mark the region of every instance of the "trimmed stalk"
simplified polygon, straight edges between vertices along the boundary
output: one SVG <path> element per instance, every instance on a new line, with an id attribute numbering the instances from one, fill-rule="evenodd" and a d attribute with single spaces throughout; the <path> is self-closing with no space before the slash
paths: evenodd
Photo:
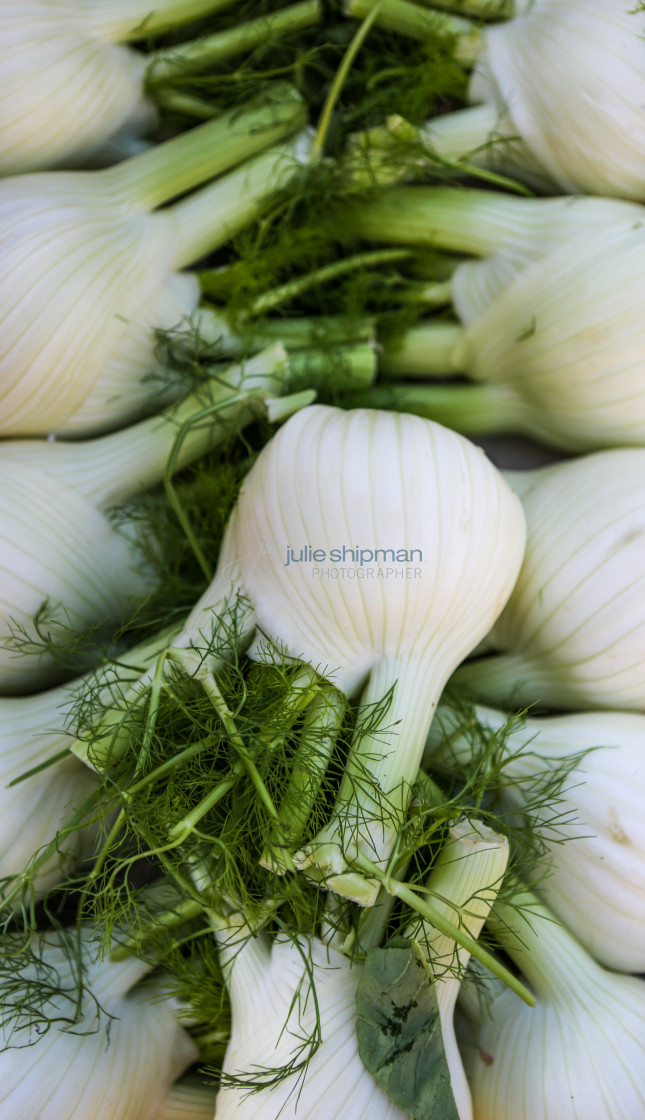
<path id="1" fill-rule="evenodd" d="M 528 407 L 510 387 L 502 384 L 443 386 L 414 384 L 410 385 L 394 383 L 387 385 L 380 385 L 352 403 L 359 405 L 390 409 L 414 414 L 437 422 L 465 435 L 482 435 L 523 432 L 528 435 L 532 434 Z"/>
<path id="2" fill-rule="evenodd" d="M 180 269 L 220 247 L 258 216 L 270 195 L 283 188 L 304 160 L 310 144 L 310 136 L 304 132 L 294 141 L 278 146 L 245 163 L 241 167 L 178 203 L 173 208 L 173 224 L 177 230 L 176 253 L 173 263 L 175 268 Z M 281 126 L 283 133 L 292 132 L 296 119 L 292 118 L 288 127 Z M 296 123 L 302 123 L 305 108 L 301 103 Z"/>
<path id="3" fill-rule="evenodd" d="M 190 395 L 178 405 L 128 428 L 91 440 L 76 442 L 34 440 L 6 441 L 0 445 L 0 460 L 15 460 L 46 472 L 48 476 L 69 487 L 103 509 L 126 502 L 141 490 L 157 485 L 164 479 L 169 459 L 181 434 L 181 442 L 171 465 L 174 474 L 223 442 L 241 426 L 248 424 L 256 414 L 258 404 L 267 396 L 279 395 L 284 385 L 288 371 L 286 351 L 279 343 L 241 365 L 231 366 L 199 392 Z"/>
<path id="4" fill-rule="evenodd" d="M 322 6 L 319 0 L 303 0 L 284 9 L 237 25 L 221 32 L 167 48 L 152 52 L 147 74 L 153 94 L 155 85 L 177 76 L 199 71 L 245 51 L 251 51 L 277 37 L 296 33 L 320 23 L 322 16 Z"/>
<path id="5" fill-rule="evenodd" d="M 333 316 L 314 316 L 310 317 L 265 319 L 244 329 L 238 334 L 233 332 L 224 314 L 212 308 L 202 307 L 197 310 L 191 321 L 191 335 L 202 345 L 216 345 L 218 355 L 237 358 L 250 349 L 261 349 L 275 342 L 281 342 L 288 351 L 327 345 L 355 344 L 369 341 L 374 337 L 375 320 L 369 317 Z M 191 350 L 189 338 L 186 350 Z M 208 290 L 206 280 L 203 285 Z"/>
<path id="6" fill-rule="evenodd" d="M 356 346 L 336 346 L 321 350 L 311 349 L 295 351 L 289 354 L 290 385 L 293 390 L 311 386 L 323 388 L 327 385 L 335 389 L 350 392 L 362 389 L 368 391 L 376 379 L 377 369 L 377 361 L 375 347 L 367 342 Z"/>
<path id="7" fill-rule="evenodd" d="M 251 157 L 294 132 L 305 123 L 306 111 L 302 98 L 296 89 L 286 83 L 278 83 L 260 100 L 251 101 L 243 110 L 236 108 L 225 113 L 220 117 L 152 148 L 116 166 L 93 174 L 124 201 L 144 211 L 154 209 Z"/>
<path id="8" fill-rule="evenodd" d="M 455 57 L 467 65 L 473 64 L 478 60 L 481 43 L 481 34 L 474 24 L 467 20 L 423 8 L 406 0 L 379 0 L 375 21 L 379 27 L 422 41 L 437 34 L 458 36 L 455 52 Z M 346 15 L 363 20 L 376 8 L 375 0 L 346 0 L 344 6 Z"/>
<path id="9" fill-rule="evenodd" d="M 528 200 L 490 191 L 435 187 L 402 186 L 383 190 L 372 199 L 345 208 L 340 219 L 343 225 L 354 234 L 379 243 L 426 247 L 487 256 L 503 248 L 515 237 L 539 236 L 541 229 L 547 231 L 568 200 Z"/>
<path id="10" fill-rule="evenodd" d="M 464 328 L 456 323 L 434 320 L 422 323 L 408 330 L 403 336 L 390 346 L 386 343 L 384 351 L 379 360 L 379 371 L 387 376 L 404 377 L 424 377 L 435 374 L 444 376 L 466 372 L 466 362 L 458 359 L 463 355 Z"/>

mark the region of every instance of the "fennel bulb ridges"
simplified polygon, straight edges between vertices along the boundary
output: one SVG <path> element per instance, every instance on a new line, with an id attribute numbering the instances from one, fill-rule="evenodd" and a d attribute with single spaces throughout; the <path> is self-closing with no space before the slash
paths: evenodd
<path id="1" fill-rule="evenodd" d="M 509 21 L 481 29 L 455 24 L 463 61 L 475 63 L 469 90 L 469 101 L 484 104 L 428 122 L 419 134 L 439 156 L 459 162 L 460 158 L 521 177 L 542 191 L 596 194 L 639 200 L 645 199 L 645 63 L 641 46 L 645 24 L 642 9 L 632 7 L 628 0 L 535 0 Z M 401 0 L 383 0 L 376 22 L 421 41 L 444 21 L 448 30 L 450 17 Z M 373 6 L 373 0 L 351 0 L 349 11 L 362 19 Z M 465 10 L 456 2 L 439 5 Z"/>
<path id="2" fill-rule="evenodd" d="M 121 963 L 93 964 L 91 942 L 85 933 L 80 948 L 86 983 L 76 1021 L 78 976 L 72 973 L 69 955 L 73 945 L 62 946 L 54 934 L 48 934 L 38 949 L 50 988 L 46 1009 L 49 1029 L 41 1034 L 29 1024 L 29 1013 L 39 997 L 32 992 L 24 1017 L 20 1015 L 21 990 L 14 977 L 9 998 L 3 998 L 5 1045 L 12 1047 L 0 1053 L 0 1109 L 17 1120 L 59 1120 L 63 1117 L 82 1116 L 88 1120 L 153 1120 L 171 1083 L 198 1057 L 193 1043 L 175 1018 L 173 1000 L 155 1001 L 159 994 L 153 985 L 133 988 L 152 966 L 133 958 Z M 33 962 L 20 971 L 27 982 L 35 983 L 39 975 Z"/>
<path id="3" fill-rule="evenodd" d="M 508 992 L 499 993 L 482 1019 L 469 1075 L 476 1115 L 479 1120 L 595 1120 L 640 1120 L 645 1113 L 645 985 L 642 979 L 609 972 L 596 963 L 553 916 L 531 896 L 520 896 L 513 904 L 496 905 L 494 929 L 507 952 L 532 983 L 537 997 L 537 1006 L 530 1010 Z"/>
<path id="4" fill-rule="evenodd" d="M 0 445 L 0 538 L 3 542 L 3 564 L 0 585 L 0 692 L 33 689 L 56 673 L 50 653 L 43 649 L 42 634 L 52 633 L 51 619 L 82 633 L 89 627 L 118 624 L 133 601 L 150 593 L 157 582 L 143 559 L 143 542 L 135 522 L 126 520 L 119 531 L 110 521 L 111 507 L 162 481 L 167 468 L 172 473 L 215 446 L 239 427 L 251 421 L 272 397 L 279 394 L 287 373 L 286 352 L 278 343 L 243 364 L 232 367 L 177 406 L 132 428 L 83 443 L 39 441 L 10 441 Z M 33 620 L 46 602 L 46 617 L 41 617 L 41 640 Z"/>
<path id="5" fill-rule="evenodd" d="M 101 0 L 90 3 L 79 0 L 1 0 L 0 23 L 4 32 L 0 44 L 0 175 L 37 170 L 75 161 L 83 163 L 120 131 L 146 132 L 155 124 L 155 110 L 144 94 L 145 73 L 151 57 L 117 44 L 128 39 L 144 38 L 223 7 L 228 0 Z"/>
<path id="6" fill-rule="evenodd" d="M 0 356 L 1 434 L 5 435 L 92 434 L 134 419 L 157 393 L 156 384 L 141 379 L 161 369 L 155 353 L 155 329 L 171 329 L 194 313 L 199 300 L 198 278 L 175 271 L 229 238 L 256 215 L 265 196 L 284 184 L 306 156 L 307 139 L 278 148 L 173 206 L 151 213 L 146 211 L 271 145 L 301 126 L 305 109 L 296 91 L 281 85 L 262 103 L 182 135 L 114 168 L 98 172 L 58 172 L 0 180 L 0 237 L 6 242 L 0 270 L 3 340 Z"/>
<path id="7" fill-rule="evenodd" d="M 217 933 L 220 957 L 232 1004 L 232 1033 L 224 1063 L 225 1084 L 218 1094 L 216 1120 L 234 1116 L 236 1120 L 277 1114 L 309 1120 L 323 1120 L 330 1116 L 351 1116 L 353 1120 L 394 1120 L 407 1115 L 386 1095 L 360 1061 L 356 1031 L 356 989 L 365 969 L 360 962 L 353 962 L 315 938 L 279 936 L 270 949 L 263 935 L 256 937 L 231 923 L 231 928 Z M 479 831 L 469 824 L 456 825 L 426 884 L 441 913 L 477 937 L 500 886 L 508 858 L 508 844 L 486 828 Z M 421 950 L 436 981 L 441 1024 L 452 1087 L 461 1120 L 471 1120 L 472 1108 L 452 1025 L 453 1010 L 468 953 L 457 949 L 455 943 L 425 922 L 413 921 L 405 935 L 419 940 Z M 319 1041 L 318 1049 L 309 1056 L 307 1042 L 310 1038 Z M 248 1094 L 248 1084 L 254 1082 L 263 1088 L 258 1094 Z M 281 1066 L 284 1072 L 280 1081 L 276 1075 Z"/>
<path id="8" fill-rule="evenodd" d="M 385 1094 L 361 1063 L 355 1032 L 355 990 L 361 974 L 361 965 L 351 966 L 347 958 L 316 939 L 279 937 L 270 948 L 262 936 L 251 938 L 247 931 L 217 933 L 223 968 L 232 1004 L 232 1030 L 223 1068 L 225 1082 L 217 1096 L 216 1120 L 258 1120 L 259 1116 L 322 1120 L 343 1114 L 362 1120 L 378 1116 L 379 1120 L 401 1120 L 405 1115 Z M 293 1066 L 295 1071 L 278 1080 L 277 1071 Z M 260 1092 L 249 1094 L 248 1082 L 264 1086 Z M 320 1045 L 310 1057 L 312 1040 L 320 1040 Z"/>
<path id="9" fill-rule="evenodd" d="M 590 953 L 608 967 L 631 972 L 645 971 L 645 833 L 643 827 L 645 717 L 639 714 L 594 712 L 541 718 L 528 718 L 508 732 L 503 745 L 502 797 L 507 809 L 523 811 L 528 806 L 546 852 L 536 863 L 538 889 L 551 909 Z M 428 763 L 450 769 L 456 762 L 469 767 L 474 761 L 473 744 L 464 730 L 464 719 L 451 707 L 440 705 L 428 738 Z M 473 715 L 483 732 L 492 735 L 506 727 L 506 714 L 477 705 Z M 543 783 L 547 783 L 562 772 L 562 785 L 550 806 L 533 809 L 530 802 Z"/>
<path id="10" fill-rule="evenodd" d="M 186 1077 L 177 1082 L 171 1087 L 166 1098 L 155 1115 L 153 1120 L 213 1120 L 215 1108 L 216 1091 L 214 1085 L 205 1084 L 196 1077 Z"/>
<path id="11" fill-rule="evenodd" d="M 446 919 L 459 922 L 472 938 L 477 939 L 500 889 L 509 858 L 509 842 L 483 825 L 465 821 L 451 827 L 448 838 L 426 883 L 433 904 Z M 438 933 L 427 920 L 415 920 L 406 930 L 405 935 L 418 940 L 435 983 L 445 1051 L 450 1071 L 451 1085 L 461 1120 L 472 1120 L 473 1113 L 471 1095 L 458 1048 L 453 1019 L 456 1002 L 470 954 L 446 935 Z"/>
<path id="12" fill-rule="evenodd" d="M 425 344 L 428 374 L 435 373 L 443 358 L 444 372 L 465 371 L 479 384 L 469 387 L 393 387 L 391 401 L 467 431 L 517 430 L 566 450 L 588 451 L 607 446 L 645 444 L 645 413 L 640 354 L 645 274 L 642 264 L 645 235 L 643 207 L 611 199 L 521 199 L 480 191 L 402 187 L 384 191 L 373 202 L 351 212 L 354 230 L 373 240 L 390 243 L 422 243 L 488 255 L 487 260 L 463 262 L 451 278 L 452 300 L 465 328 L 450 350 L 444 349 L 445 324 L 428 324 L 423 338 L 415 331 L 407 349 L 418 349 L 413 373 L 423 372 Z M 398 373 L 396 350 L 385 361 L 390 373 Z M 400 373 L 407 374 L 404 352 Z"/>
<path id="13" fill-rule="evenodd" d="M 450 671 L 480 639 L 501 608 L 516 577 L 525 541 L 519 505 L 479 450 L 447 430 L 414 417 L 364 410 L 348 412 L 317 405 L 293 416 L 266 447 L 247 478 L 226 532 L 215 581 L 188 619 L 181 644 L 203 646 L 223 605 L 241 595 L 251 608 L 248 620 L 288 654 L 330 675 L 336 687 L 350 696 L 362 689 L 362 713 L 392 690 L 391 702 L 380 730 L 357 737 L 332 820 L 305 857 L 323 876 L 344 871 L 350 852 L 360 849 L 377 861 L 387 860 L 410 795 L 433 710 Z M 353 569 L 343 580 L 328 574 L 337 548 Z M 371 576 L 359 578 L 363 560 L 370 560 Z"/>
<path id="14" fill-rule="evenodd" d="M 507 477 L 518 488 L 527 518 L 528 534 L 526 554 L 516 586 L 490 637 L 492 646 L 500 652 L 462 666 L 453 679 L 480 700 L 492 704 L 523 706 L 540 702 L 551 707 L 582 710 L 592 708 L 639 710 L 644 709 L 645 617 L 643 544 L 645 529 L 645 449 L 624 449 L 601 452 L 534 471 L 508 472 Z"/>

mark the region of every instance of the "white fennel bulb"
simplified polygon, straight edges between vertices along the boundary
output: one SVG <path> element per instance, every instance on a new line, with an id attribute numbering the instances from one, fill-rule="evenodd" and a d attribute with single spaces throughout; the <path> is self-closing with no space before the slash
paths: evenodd
<path id="1" fill-rule="evenodd" d="M 623 449 L 603 452 L 528 472 L 508 472 L 507 476 L 521 496 L 529 532 L 525 557 L 514 591 L 489 637 L 491 647 L 499 652 L 464 665 L 454 677 L 478 699 L 491 704 L 526 706 L 538 703 L 559 709 L 645 709 L 645 449 Z"/>
<path id="2" fill-rule="evenodd" d="M 457 53 L 474 67 L 468 93 L 472 107 L 428 121 L 418 133 L 430 150 L 427 163 L 430 167 L 436 155 L 458 167 L 460 159 L 522 178 L 542 191 L 593 194 L 645 201 L 645 60 L 642 49 L 645 13 L 627 0 L 520 0 L 515 18 L 483 28 L 398 0 L 383 0 L 377 19 L 394 30 L 423 40 L 430 29 L 458 33 Z M 487 0 L 446 0 L 436 6 L 476 12 L 485 18 L 496 14 Z M 362 18 L 373 5 L 373 0 L 349 0 L 349 12 Z M 397 116 L 387 122 L 390 133 L 408 129 Z M 377 146 L 388 145 L 388 136 L 381 131 L 373 138 Z"/>
<path id="3" fill-rule="evenodd" d="M 96 775 L 70 752 L 76 733 L 89 732 L 88 720 L 100 701 L 117 703 L 129 679 L 135 679 L 154 658 L 167 639 L 166 634 L 119 657 L 118 664 L 105 666 L 78 680 L 34 696 L 22 697 L 0 697 L 0 880 L 9 880 L 29 870 L 11 889 L 15 897 L 24 890 L 42 894 L 60 881 L 70 862 L 87 853 L 95 841 L 93 828 L 74 829 L 56 839 L 79 805 L 99 788 Z"/>
<path id="4" fill-rule="evenodd" d="M 301 659 L 331 676 L 335 685 L 348 696 L 360 694 L 362 714 L 394 690 L 381 729 L 357 737 L 331 822 L 302 860 L 336 889 L 342 890 L 346 856 L 362 851 L 370 860 L 387 861 L 405 812 L 434 709 L 449 674 L 477 644 L 499 613 L 516 579 L 524 548 L 524 526 L 520 502 L 480 450 L 452 432 L 416 417 L 369 410 L 342 411 L 328 406 L 312 406 L 292 417 L 266 446 L 245 481 L 225 535 L 215 580 L 189 617 L 180 645 L 203 647 L 224 607 L 241 595 L 247 606 L 245 631 L 258 630 L 255 654 L 261 656 L 267 636 L 291 657 Z"/>
<path id="5" fill-rule="evenodd" d="M 356 1033 L 356 990 L 365 968 L 315 939 L 278 937 L 270 948 L 264 939 L 232 930 L 218 933 L 220 956 L 232 1004 L 232 1030 L 223 1068 L 227 1081 L 218 1094 L 215 1120 L 256 1120 L 281 1116 L 295 1120 L 398 1120 L 407 1114 L 387 1096 L 361 1062 Z M 478 833 L 469 825 L 456 825 L 426 885 L 440 913 L 477 938 L 500 887 L 508 859 L 508 845 L 487 828 Z M 452 1091 L 460 1120 L 472 1120 L 472 1106 L 452 1023 L 453 1012 L 468 954 L 426 922 L 413 922 L 405 935 L 417 939 L 436 987 L 443 1041 Z M 320 1043 L 303 1070 L 297 1067 L 307 1056 L 306 1038 L 315 1037 L 317 1025 Z M 287 1075 L 273 1085 L 270 1072 L 282 1068 Z M 249 1094 L 249 1083 L 255 1079 L 264 1088 Z"/>
<path id="6" fill-rule="evenodd" d="M 3 344 L 0 350 L 0 435 L 92 434 L 122 425 L 158 404 L 160 383 L 149 375 L 163 373 L 155 331 L 174 328 L 197 310 L 200 294 L 198 279 L 181 269 L 216 248 L 256 216 L 266 195 L 287 181 L 306 154 L 309 138 L 258 153 L 301 127 L 305 108 L 295 90 L 280 84 L 264 101 L 194 129 L 112 168 L 89 172 L 49 172 L 0 180 L 0 295 Z M 240 167 L 191 195 L 186 191 L 236 164 Z M 155 209 L 178 195 L 186 196 L 172 206 Z"/>
<path id="7" fill-rule="evenodd" d="M 589 198 L 521 199 L 480 191 L 402 187 L 386 191 L 370 205 L 351 215 L 358 233 L 381 242 L 424 244 L 474 253 L 486 259 L 459 263 L 450 282 L 451 299 L 463 324 L 446 337 L 445 324 L 426 324 L 410 333 L 400 360 L 394 347 L 383 368 L 390 374 L 419 376 L 435 373 L 466 373 L 478 384 L 466 386 L 394 386 L 382 391 L 383 397 L 466 433 L 516 430 L 571 452 L 645 444 L 645 400 L 642 359 L 642 302 L 645 297 L 645 270 L 642 265 L 645 242 L 645 209 L 634 203 Z"/>
<path id="8" fill-rule="evenodd" d="M 187 430 L 174 466 L 177 470 L 216 445 L 234 427 L 250 420 L 279 386 L 286 373 L 286 354 L 279 344 L 240 366 L 231 367 L 208 392 L 189 397 L 167 412 L 116 433 L 83 442 L 43 441 L 6 441 L 0 445 L 0 543 L 2 551 L 0 578 L 0 694 L 41 688 L 56 672 L 56 662 L 42 648 L 48 634 L 56 635 L 56 623 L 84 633 L 90 627 L 115 627 L 138 598 L 146 597 L 156 585 L 156 578 L 144 560 L 135 521 L 116 526 L 111 516 L 114 507 L 161 481 L 179 430 L 211 402 L 220 406 L 211 417 Z M 48 605 L 39 625 L 34 620 L 44 603 Z"/>
<path id="9" fill-rule="evenodd" d="M 3 33 L 0 42 L 0 176 L 47 168 L 72 160 L 83 162 L 119 132 L 144 133 L 155 123 L 155 111 L 144 95 L 145 74 L 149 57 L 123 44 L 132 39 L 142 39 L 223 7 L 225 0 L 77 0 L 1 0 L 0 23 Z"/>
<path id="10" fill-rule="evenodd" d="M 645 984 L 642 979 L 607 971 L 594 961 L 547 909 L 524 899 L 527 908 L 519 914 L 511 905 L 497 905 L 496 931 L 505 948 L 532 985 L 537 998 L 536 1008 L 528 1008 L 511 993 L 499 993 L 482 1019 L 477 1035 L 477 1046 L 468 1070 L 477 1120 L 594 1120 L 642 1120 L 645 1110 Z"/>
<path id="11" fill-rule="evenodd" d="M 539 893 L 562 922 L 596 959 L 611 968 L 629 972 L 645 972 L 645 822 L 642 815 L 645 798 L 645 717 L 633 712 L 595 712 L 527 719 L 511 728 L 504 741 L 501 798 L 507 809 L 522 811 L 528 806 L 545 851 L 535 865 Z M 462 715 L 448 706 L 440 705 L 428 738 L 429 764 L 450 767 L 456 762 L 468 766 L 473 757 L 473 745 Z M 478 705 L 473 716 L 484 733 L 492 735 L 506 727 L 507 715 Z M 562 784 L 553 802 L 535 807 L 533 803 L 542 788 L 576 755 L 581 756 L 573 769 L 563 771 Z"/>
<path id="12" fill-rule="evenodd" d="M 137 985 L 152 966 L 134 958 L 118 963 L 93 961 L 91 941 L 86 935 L 79 948 L 84 974 L 85 986 L 77 1009 L 78 966 L 73 939 L 64 944 L 51 933 L 39 948 L 40 964 L 30 963 L 18 971 L 3 999 L 4 1022 L 3 1041 L 5 1048 L 0 1054 L 0 1111 L 16 1120 L 60 1120 L 64 1117 L 93 1120 L 154 1120 L 170 1084 L 197 1058 L 196 1047 L 176 1019 L 173 1000 L 160 998 L 163 992 L 152 984 Z M 29 1026 L 38 1004 L 50 1027 Z"/>

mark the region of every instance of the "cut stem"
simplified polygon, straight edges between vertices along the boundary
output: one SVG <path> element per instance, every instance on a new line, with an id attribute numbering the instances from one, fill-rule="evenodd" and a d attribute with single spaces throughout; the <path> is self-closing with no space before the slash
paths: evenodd
<path id="1" fill-rule="evenodd" d="M 101 177 L 107 189 L 132 207 L 150 211 L 248 159 L 301 127 L 306 115 L 303 101 L 296 89 L 286 83 L 278 83 L 261 100 L 255 99 L 242 109 L 237 107 L 224 113 L 218 118 L 147 150 L 116 166 L 92 174 Z"/>
<path id="2" fill-rule="evenodd" d="M 309 156 L 310 137 L 304 133 L 293 141 L 274 148 L 246 162 L 239 168 L 173 206 L 170 215 L 176 238 L 176 250 L 173 264 L 176 269 L 181 269 L 219 248 L 259 216 L 273 194 L 284 188 Z M 297 113 L 271 132 L 271 138 L 276 139 L 304 123 L 304 106 L 300 102 Z M 268 136 L 268 129 L 263 135 Z"/>
<path id="3" fill-rule="evenodd" d="M 481 34 L 472 22 L 458 17 L 426 9 L 408 0 L 346 0 L 344 6 L 346 15 L 363 20 L 377 7 L 376 24 L 385 29 L 421 41 L 437 35 L 456 36 L 455 57 L 466 65 L 472 65 L 478 60 L 481 44 Z"/>
<path id="4" fill-rule="evenodd" d="M 353 400 L 354 405 L 375 407 L 410 413 L 436 422 L 466 435 L 482 435 L 505 433 L 529 433 L 529 427 L 525 422 L 525 406 L 511 388 L 501 384 L 445 386 L 413 384 L 409 385 L 395 383 L 377 387 Z"/>
<path id="5" fill-rule="evenodd" d="M 416 890 L 397 880 L 390 877 L 364 855 L 358 855 L 353 861 L 355 866 L 378 881 L 387 892 L 393 894 L 423 919 L 483 964 L 496 976 L 502 980 L 529 1006 L 535 1006 L 535 997 L 523 984 L 490 953 L 464 930 L 445 917 L 439 908 L 425 898 L 420 897 Z"/>
<path id="6" fill-rule="evenodd" d="M 231 366 L 197 392 L 160 414 L 120 431 L 91 440 L 76 442 L 34 440 L 6 441 L 0 449 L 0 458 L 13 458 L 41 470 L 104 510 L 123 503 L 139 492 L 156 485 L 171 475 L 219 445 L 233 433 L 253 419 L 261 405 L 262 398 L 281 394 L 287 375 L 287 356 L 281 345 L 275 345 L 241 365 Z"/>
<path id="7" fill-rule="evenodd" d="M 321 316 L 266 319 L 242 329 L 237 333 L 232 330 L 223 313 L 211 308 L 200 308 L 191 319 L 191 331 L 187 338 L 185 349 L 188 353 L 204 346 L 213 346 L 218 356 L 235 358 L 254 350 L 259 350 L 276 342 L 281 342 L 288 351 L 345 344 L 356 344 L 369 341 L 374 337 L 375 321 L 371 317 L 333 316 Z M 207 279 L 203 279 L 203 286 L 207 288 Z M 208 272 L 201 275 L 207 278 Z"/>
<path id="8" fill-rule="evenodd" d="M 426 377 L 434 374 L 441 375 L 455 374 L 467 372 L 465 357 L 462 345 L 465 333 L 464 328 L 460 324 L 438 320 L 419 324 L 409 330 L 392 345 L 385 344 L 384 351 L 379 360 L 379 371 L 387 376 L 404 377 Z"/>
<path id="9" fill-rule="evenodd" d="M 154 95 L 154 85 L 176 77 L 201 70 L 245 51 L 251 51 L 278 37 L 296 33 L 319 23 L 322 17 L 322 5 L 319 0 L 303 0 L 303 2 L 291 5 L 279 11 L 236 25 L 221 32 L 153 52 L 147 74 L 147 79 Z"/>

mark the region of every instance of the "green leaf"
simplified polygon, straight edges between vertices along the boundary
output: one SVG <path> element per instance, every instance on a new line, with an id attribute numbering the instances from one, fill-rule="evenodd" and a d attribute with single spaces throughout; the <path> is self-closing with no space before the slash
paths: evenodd
<path id="1" fill-rule="evenodd" d="M 405 1112 L 416 1120 L 460 1120 L 450 1083 L 450 1077 L 444 1046 L 435 988 L 428 974 L 417 945 L 399 938 L 385 948 L 371 950 L 368 954 L 364 972 L 357 989 L 357 1029 L 359 1052 L 364 1065 L 391 1099 Z"/>

